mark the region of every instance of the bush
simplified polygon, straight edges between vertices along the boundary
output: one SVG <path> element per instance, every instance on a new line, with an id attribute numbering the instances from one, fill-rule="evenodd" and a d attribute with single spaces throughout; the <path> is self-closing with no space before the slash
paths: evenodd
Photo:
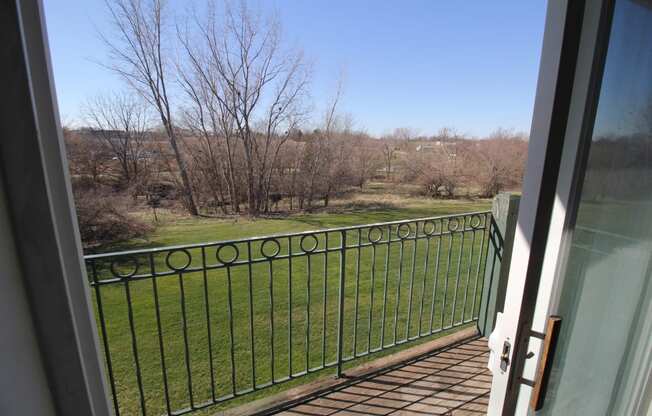
<path id="1" fill-rule="evenodd" d="M 421 182 L 423 195 L 432 198 L 437 198 L 446 199 L 455 197 L 455 191 L 457 187 L 457 178 L 451 175 L 447 175 L 442 173 L 433 172 L 428 174 L 423 174 L 419 179 L 420 184 Z"/>
<path id="2" fill-rule="evenodd" d="M 75 190 L 75 198 L 80 234 L 84 247 L 93 247 L 111 243 L 122 242 L 127 240 L 146 236 L 153 229 L 149 225 L 125 213 L 128 198 L 117 196 L 107 196 L 105 192 Z"/>

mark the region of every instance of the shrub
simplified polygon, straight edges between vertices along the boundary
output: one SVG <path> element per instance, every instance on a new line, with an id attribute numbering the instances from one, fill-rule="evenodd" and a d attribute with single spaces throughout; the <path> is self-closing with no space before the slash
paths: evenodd
<path id="1" fill-rule="evenodd" d="M 126 213 L 127 202 L 128 198 L 117 196 L 107 196 L 105 192 L 75 190 L 75 198 L 79 228 L 82 241 L 85 248 L 98 246 L 111 243 L 122 242 L 127 240 L 146 236 L 153 228 L 140 220 Z"/>
<path id="2" fill-rule="evenodd" d="M 422 174 L 419 179 L 419 181 L 422 185 L 423 195 L 433 198 L 441 198 L 443 199 L 455 197 L 455 191 L 457 187 L 457 177 L 439 172 L 430 172 L 427 174 Z"/>

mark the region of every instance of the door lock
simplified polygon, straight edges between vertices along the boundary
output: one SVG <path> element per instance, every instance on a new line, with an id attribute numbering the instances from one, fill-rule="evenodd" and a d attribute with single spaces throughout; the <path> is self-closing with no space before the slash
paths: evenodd
<path id="1" fill-rule="evenodd" d="M 502 348 L 502 352 L 500 358 L 500 368 L 502 372 L 506 371 L 508 366 L 509 366 L 510 360 L 510 354 L 511 344 L 507 341 L 505 341 Z"/>

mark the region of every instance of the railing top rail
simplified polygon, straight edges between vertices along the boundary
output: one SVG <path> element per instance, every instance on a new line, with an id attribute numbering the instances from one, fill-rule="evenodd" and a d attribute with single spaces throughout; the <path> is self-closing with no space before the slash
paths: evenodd
<path id="1" fill-rule="evenodd" d="M 122 251 L 95 254 L 83 256 L 85 260 L 90 260 L 120 256 L 128 256 L 139 255 L 186 249 L 190 249 L 220 245 L 251 242 L 277 238 L 283 238 L 308 235 L 317 233 L 334 232 L 338 232 L 368 228 L 385 226 L 398 225 L 408 223 L 439 220 L 456 217 L 491 214 L 491 210 L 486 210 L 437 216 L 416 218 L 410 219 L 357 225 L 341 227 L 317 229 L 297 232 L 272 234 L 247 238 L 224 240 L 159 247 L 153 248 L 128 250 Z"/>

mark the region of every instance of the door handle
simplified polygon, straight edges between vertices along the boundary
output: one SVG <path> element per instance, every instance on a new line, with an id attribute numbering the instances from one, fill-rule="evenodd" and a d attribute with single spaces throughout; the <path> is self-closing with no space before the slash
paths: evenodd
<path id="1" fill-rule="evenodd" d="M 561 326 L 561 317 L 557 316 L 550 316 L 547 321 L 541 356 L 538 365 L 533 386 L 533 390 L 530 402 L 530 408 L 535 411 L 540 410 L 543 406 L 547 390 L 547 386 L 553 361 Z"/>

